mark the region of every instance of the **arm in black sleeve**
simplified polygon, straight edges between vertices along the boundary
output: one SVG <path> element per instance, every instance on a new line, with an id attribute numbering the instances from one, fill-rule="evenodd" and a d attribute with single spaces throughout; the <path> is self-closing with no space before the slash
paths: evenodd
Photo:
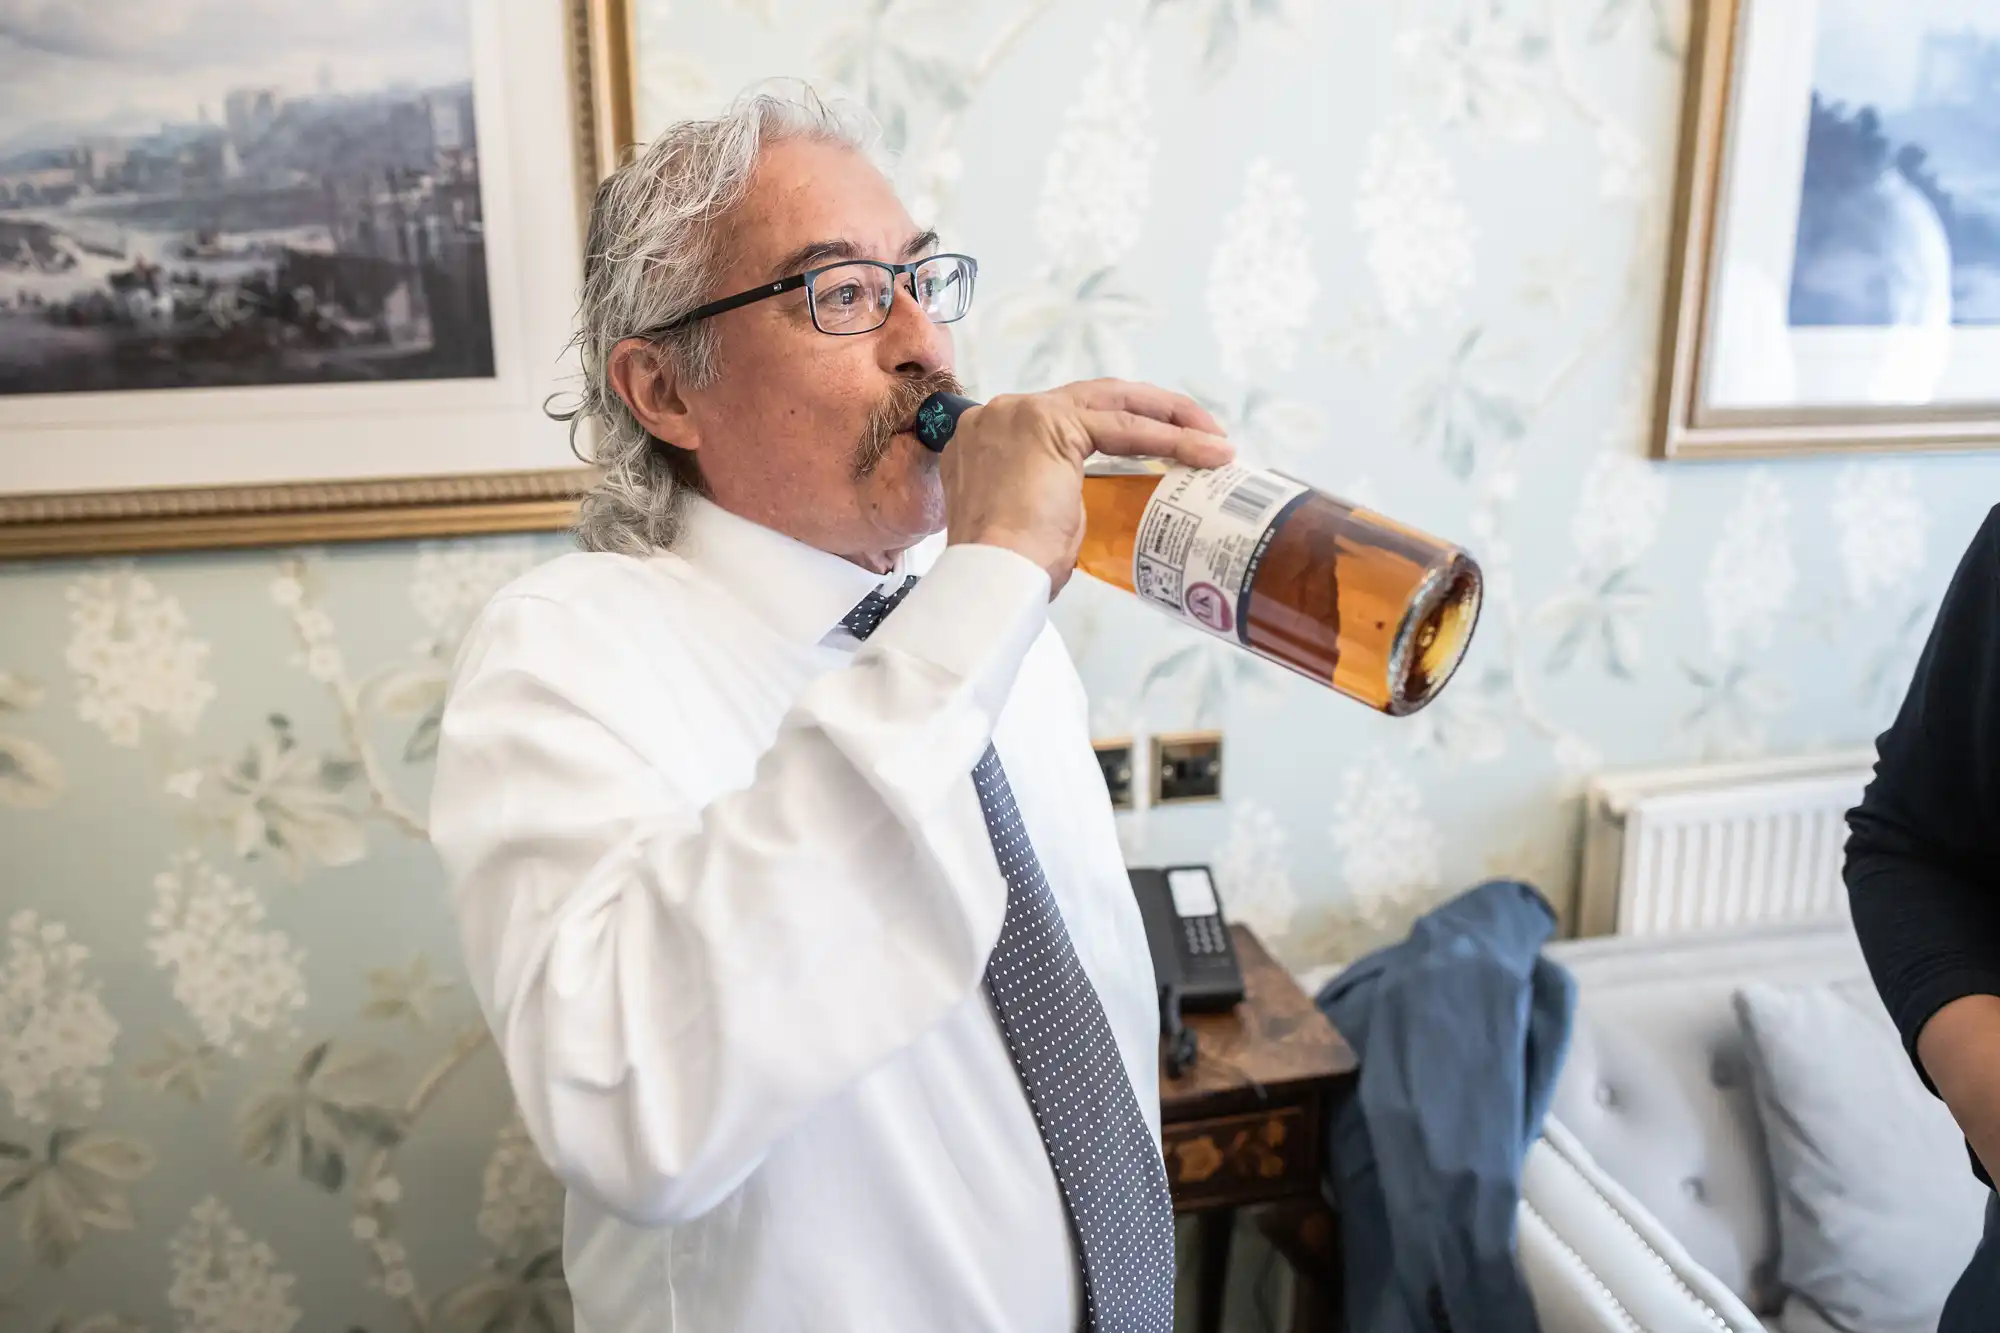
<path id="1" fill-rule="evenodd" d="M 1944 1005 L 1969 994 L 2000 994 L 2000 508 L 1991 512 L 1964 556 L 1948 590 L 1898 717 L 1879 739 L 1877 769 L 1860 805 L 1850 813 L 1845 875 L 1855 926 L 1874 980 L 1920 1073 L 1916 1041 L 1925 1023 Z"/>

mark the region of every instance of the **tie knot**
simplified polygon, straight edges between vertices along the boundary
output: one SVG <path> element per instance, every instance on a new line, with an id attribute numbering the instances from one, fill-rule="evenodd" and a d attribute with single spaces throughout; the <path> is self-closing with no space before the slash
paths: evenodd
<path id="1" fill-rule="evenodd" d="M 884 594 L 880 588 L 872 591 L 843 618 L 839 624 L 857 639 L 865 640 L 878 628 L 880 624 L 918 582 L 918 576 L 909 574 L 894 592 Z"/>

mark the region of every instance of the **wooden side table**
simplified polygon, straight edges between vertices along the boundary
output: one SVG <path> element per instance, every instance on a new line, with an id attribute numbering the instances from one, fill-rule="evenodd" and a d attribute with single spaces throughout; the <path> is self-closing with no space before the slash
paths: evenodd
<path id="1" fill-rule="evenodd" d="M 1224 1282 L 1237 1210 L 1256 1205 L 1262 1229 L 1296 1270 L 1293 1333 L 1338 1329 L 1340 1292 L 1327 1289 L 1323 1276 L 1338 1271 L 1337 1229 L 1320 1188 L 1327 1117 L 1356 1076 L 1356 1058 L 1344 1040 L 1246 926 L 1230 927 L 1247 988 L 1244 1001 L 1227 1013 L 1187 1015 L 1200 1047 L 1195 1067 L 1178 1080 L 1161 1071 L 1163 1150 L 1176 1213 L 1195 1214 L 1200 1238 L 1198 1329 L 1211 1333 L 1221 1328 Z"/>

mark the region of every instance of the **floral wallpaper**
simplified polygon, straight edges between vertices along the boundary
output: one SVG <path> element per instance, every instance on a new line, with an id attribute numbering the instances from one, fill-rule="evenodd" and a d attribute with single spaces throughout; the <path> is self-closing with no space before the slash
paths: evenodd
<path id="1" fill-rule="evenodd" d="M 1101 373 L 1137 374 L 1198 394 L 1226 419 L 1247 454 L 1472 547 L 1490 576 L 1489 606 L 1468 664 L 1437 705 L 1413 720 L 1384 719 L 1079 579 L 1056 610 L 1107 737 L 1219 726 L 1227 736 L 1223 802 L 1120 816 L 1132 860 L 1212 860 L 1230 908 L 1301 972 L 1355 954 L 1480 875 L 1521 873 L 1561 898 L 1572 880 L 1578 786 L 1601 767 L 1864 744 L 1892 712 L 1951 566 L 2000 488 L 1991 455 L 1659 466 L 1645 459 L 1686 20 L 1685 0 L 839 0 L 643 0 L 642 125 L 712 106 L 755 77 L 788 72 L 840 84 L 875 108 L 913 210 L 982 261 L 982 294 L 960 337 L 964 372 L 982 395 Z M 503 1333 L 568 1327 L 559 1253 L 561 1194 L 535 1159 L 466 986 L 423 812 L 445 674 L 468 618 L 495 587 L 565 547 L 551 536 L 13 565 L 0 576 L 0 1326 L 38 1333 Z"/>
<path id="2" fill-rule="evenodd" d="M 193 1333 L 288 1333 L 294 1329 L 553 1328 L 568 1321 L 559 1255 L 562 1197 L 513 1116 L 485 1028 L 455 969 L 455 945 L 421 815 L 448 659 L 471 614 L 496 587 L 555 549 L 549 538 L 338 552 L 294 552 L 12 568 L 4 580 L 7 664 L 0 682 L 0 841 L 5 842 L 6 932 L 0 967 L 0 1201 L 10 1224 L 0 1239 L 0 1327 L 90 1333 L 178 1329 Z"/>

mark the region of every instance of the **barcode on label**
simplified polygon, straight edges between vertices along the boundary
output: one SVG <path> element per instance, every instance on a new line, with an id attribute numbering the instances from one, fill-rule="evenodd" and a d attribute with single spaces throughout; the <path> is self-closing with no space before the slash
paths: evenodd
<path id="1" fill-rule="evenodd" d="M 1253 474 L 1240 480 L 1221 501 L 1220 508 L 1223 513 L 1246 522 L 1255 521 L 1271 503 L 1278 499 L 1285 491 L 1285 482 L 1275 477 Z"/>

